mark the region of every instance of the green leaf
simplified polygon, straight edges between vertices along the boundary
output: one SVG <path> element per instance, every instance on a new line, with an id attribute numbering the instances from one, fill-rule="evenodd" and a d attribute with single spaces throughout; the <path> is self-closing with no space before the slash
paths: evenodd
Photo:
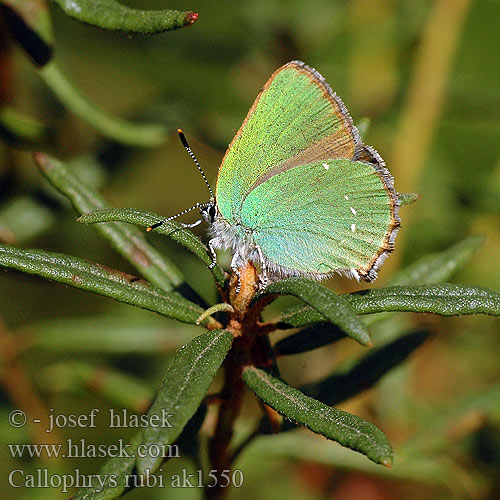
<path id="1" fill-rule="evenodd" d="M 454 439 L 454 433 L 449 430 L 459 427 L 461 423 L 469 421 L 471 416 L 479 416 L 483 423 L 489 420 L 498 425 L 500 421 L 500 386 L 497 382 L 482 390 L 447 404 L 445 410 L 441 407 L 435 409 L 425 418 L 421 429 L 402 445 L 405 454 L 432 455 L 437 454 L 449 448 Z M 471 432 L 478 428 L 473 426 Z"/>
<path id="2" fill-rule="evenodd" d="M 143 429 L 142 436 L 142 442 L 145 446 L 145 457 L 138 457 L 137 466 L 139 474 L 151 474 L 161 465 L 163 458 L 152 455 L 148 456 L 147 449 L 151 446 L 172 444 L 181 433 L 184 427 L 199 407 L 211 383 L 230 348 L 233 338 L 231 332 L 224 330 L 213 330 L 197 337 L 179 350 L 170 366 L 148 415 L 151 422 L 158 417 L 160 422 L 164 422 L 163 416 L 168 415 L 168 425 L 160 426 L 150 426 Z"/>
<path id="3" fill-rule="evenodd" d="M 170 324 L 166 330 L 164 318 L 158 317 L 135 318 L 124 315 L 91 316 L 64 318 L 54 318 L 23 325 L 22 332 L 17 332 L 19 343 L 26 348 L 49 351 L 53 353 L 81 353 L 125 355 L 132 354 L 164 355 L 177 349 L 193 337 L 193 331 L 182 325 Z"/>
<path id="4" fill-rule="evenodd" d="M 53 42 L 52 29 L 47 5 L 45 0 L 0 0 L 0 14 L 3 14 L 3 18 L 12 35 L 28 54 L 36 65 L 43 66 L 52 58 L 53 50 Z"/>
<path id="5" fill-rule="evenodd" d="M 164 10 L 145 10 L 135 9 L 125 6 L 114 0 L 53 0 L 67 15 L 78 20 L 104 29 L 146 34 L 160 33 L 168 30 L 172 30 L 193 24 L 198 19 L 198 14 L 190 11 Z"/>
<path id="6" fill-rule="evenodd" d="M 153 124 L 140 124 L 132 123 L 105 113 L 94 104 L 87 100 L 70 82 L 59 69 L 53 61 L 38 72 L 40 76 L 64 105 L 76 115 L 85 121 L 104 136 L 112 140 L 131 146 L 149 147 L 165 144 L 169 130 L 164 126 Z"/>
<path id="7" fill-rule="evenodd" d="M 37 237 L 45 232 L 55 223 L 56 219 L 55 214 L 43 204 L 36 201 L 31 196 L 19 196 L 21 197 L 11 198 L 6 204 L 5 202 L 0 210 L 0 225 L 8 228 L 14 238 L 13 239 L 17 244 Z"/>
<path id="8" fill-rule="evenodd" d="M 117 221 L 140 225 L 140 226 L 147 227 L 164 220 L 164 217 L 150 212 L 134 209 L 127 208 L 125 209 L 106 209 L 84 214 L 78 219 L 79 223 L 92 224 L 113 221 Z M 184 228 L 178 223 L 174 221 L 168 221 L 155 229 L 155 232 L 168 236 L 178 243 L 184 246 L 198 257 L 208 267 L 212 262 L 212 257 L 208 254 L 208 250 L 201 240 L 189 230 Z M 222 270 L 217 264 L 211 271 L 218 284 L 222 287 L 224 284 L 224 275 Z"/>
<path id="9" fill-rule="evenodd" d="M 194 414 L 185 426 L 182 432 L 176 440 L 176 445 L 178 445 L 180 450 L 180 455 L 184 457 L 187 456 L 191 457 L 196 461 L 200 456 L 200 430 L 206 417 L 207 411 L 207 405 L 205 401 L 203 401 Z"/>
<path id="10" fill-rule="evenodd" d="M 282 312 L 275 321 L 277 322 L 278 327 L 282 329 L 293 328 L 298 328 L 307 325 L 316 324 L 325 322 L 327 318 L 311 306 L 300 304 L 291 307 Z"/>
<path id="11" fill-rule="evenodd" d="M 385 345 L 370 350 L 358 363 L 345 373 L 334 374 L 318 382 L 302 386 L 300 389 L 306 394 L 330 406 L 335 405 L 375 385 L 378 380 L 396 366 L 400 364 L 429 337 L 429 331 L 419 331 L 405 335 Z"/>
<path id="12" fill-rule="evenodd" d="M 419 285 L 439 283 L 448 279 L 471 258 L 474 253 L 481 247 L 485 240 L 484 236 L 470 236 L 461 241 L 444 251 L 428 255 L 419 259 L 413 264 L 401 270 L 388 280 L 387 285 Z"/>
<path id="13" fill-rule="evenodd" d="M 151 284 L 128 274 L 108 268 L 102 265 L 67 255 L 38 250 L 24 250 L 0 244 L 0 265 L 43 277 L 104 296 L 145 309 L 155 312 L 164 316 L 188 323 L 195 323 L 203 309 L 189 301 L 176 292 L 167 293 Z M 207 323 L 214 320 L 207 318 Z"/>
<path id="14" fill-rule="evenodd" d="M 402 206 L 410 204 L 416 201 L 420 198 L 420 195 L 415 193 L 399 193 L 398 196 L 400 206 Z"/>
<path id="15" fill-rule="evenodd" d="M 297 333 L 284 338 L 277 342 L 273 347 L 274 354 L 278 356 L 303 353 L 335 342 L 340 339 L 345 338 L 345 333 L 338 327 L 330 323 L 321 323 L 304 329 Z"/>
<path id="16" fill-rule="evenodd" d="M 94 227 L 98 232 L 111 242 L 114 248 L 126 259 L 139 270 L 142 275 L 152 283 L 168 292 L 179 286 L 184 282 L 184 278 L 174 263 L 157 251 L 147 243 L 144 234 L 138 229 L 125 224 L 111 223 Z M 98 193 L 87 188 L 62 162 L 42 153 L 35 153 L 34 159 L 41 172 L 55 188 L 69 199 L 78 214 L 104 208 L 108 205 Z"/>
<path id="17" fill-rule="evenodd" d="M 44 143 L 50 139 L 54 130 L 29 117 L 9 106 L 2 106 L 0 109 L 0 139 L 12 146 L 23 148 L 32 147 Z"/>
<path id="18" fill-rule="evenodd" d="M 93 485 L 88 488 L 78 490 L 71 498 L 73 500 L 111 500 L 120 497 L 127 487 L 127 479 L 133 472 L 136 460 L 137 449 L 140 443 L 140 433 L 137 433 L 131 440 L 129 445 L 123 453 L 131 456 L 125 457 L 120 456 L 108 459 L 100 469 L 98 473 L 93 475 L 91 479 Z M 135 484 L 133 480 L 129 483 Z M 105 481 L 103 486 L 101 481 Z"/>
<path id="19" fill-rule="evenodd" d="M 120 408 L 126 408 L 139 413 L 143 413 L 148 409 L 154 394 L 153 390 L 137 379 L 129 375 L 107 367 L 97 366 L 88 363 L 72 360 L 68 362 L 63 362 L 48 366 L 42 371 L 40 379 L 44 390 L 50 393 L 68 393 L 79 394 L 93 392 Z"/>
<path id="20" fill-rule="evenodd" d="M 408 286 L 398 286 L 367 290 L 350 294 L 345 296 L 357 314 L 367 314 L 385 311 L 428 312 L 447 316 L 473 314 L 481 314 L 500 315 L 500 295 L 489 289 L 477 286 L 443 283 L 436 285 Z"/>
<path id="21" fill-rule="evenodd" d="M 484 242 L 484 236 L 470 236 L 446 250 L 423 257 L 410 266 L 402 270 L 389 280 L 388 285 L 420 285 L 437 283 L 445 280 L 452 276 L 458 269 L 464 265 Z M 327 319 L 311 307 L 302 305 L 298 305 L 290 308 L 282 313 L 277 319 L 280 328 L 300 327 L 309 324 L 323 322 Z M 366 318 L 365 325 L 370 325 L 385 318 L 387 314 L 380 314 Z M 357 314 L 366 314 L 361 311 Z"/>
<path id="22" fill-rule="evenodd" d="M 368 331 L 364 325 L 357 317 L 355 313 L 343 296 L 337 295 L 332 291 L 320 284 L 303 278 L 296 278 L 294 279 L 285 279 L 268 285 L 264 291 L 257 296 L 257 299 L 265 295 L 275 294 L 284 295 L 292 295 L 299 298 L 314 309 L 319 320 L 313 322 L 320 322 L 329 321 L 343 330 L 347 335 L 356 340 L 363 345 L 371 345 L 371 340 Z"/>
<path id="23" fill-rule="evenodd" d="M 243 379 L 247 386 L 262 400 L 281 414 L 289 419 L 305 426 L 314 432 L 322 435 L 364 455 L 374 462 L 390 467 L 393 459 L 393 452 L 390 444 L 386 437 L 375 425 L 349 413 L 330 407 L 306 395 L 263 370 L 253 367 L 247 367 L 243 373 Z"/>
<path id="24" fill-rule="evenodd" d="M 351 453 L 348 449 L 331 445 L 328 441 L 311 434 L 301 433 L 282 433 L 269 438 L 255 440 L 245 453 L 245 462 L 248 458 L 254 463 L 267 463 L 277 457 L 281 460 L 303 463 L 316 463 L 331 467 L 335 470 L 355 471 L 375 477 L 381 477 L 389 480 L 400 479 L 427 483 L 443 487 L 455 486 L 451 489 L 457 493 L 456 498 L 470 498 L 470 492 L 463 487 L 465 469 L 456 467 L 451 460 L 444 460 L 441 455 L 426 456 L 421 454 L 409 455 L 396 448 L 397 459 L 391 469 L 380 467 L 366 460 L 359 454 Z"/>

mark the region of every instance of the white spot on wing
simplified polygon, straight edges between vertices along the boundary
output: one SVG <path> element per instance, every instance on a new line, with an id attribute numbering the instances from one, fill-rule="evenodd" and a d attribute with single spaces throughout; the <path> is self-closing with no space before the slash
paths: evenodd
<path id="1" fill-rule="evenodd" d="M 325 170 L 329 170 L 330 167 L 329 166 L 327 163 L 324 163 L 322 164 L 325 169 Z"/>
<path id="2" fill-rule="evenodd" d="M 350 207 L 350 209 L 354 216 L 355 214 L 356 216 L 357 212 L 353 207 Z"/>
<path id="3" fill-rule="evenodd" d="M 359 274 L 356 269 L 353 268 L 351 269 L 350 270 L 354 278 L 358 281 L 360 280 L 360 278 Z"/>
<path id="4" fill-rule="evenodd" d="M 344 196 L 345 200 L 347 200 L 348 202 L 349 198 L 347 195 L 346 195 Z"/>
<path id="5" fill-rule="evenodd" d="M 353 224 L 349 227 L 351 227 L 351 231 L 354 233 L 356 229 L 356 224 Z"/>

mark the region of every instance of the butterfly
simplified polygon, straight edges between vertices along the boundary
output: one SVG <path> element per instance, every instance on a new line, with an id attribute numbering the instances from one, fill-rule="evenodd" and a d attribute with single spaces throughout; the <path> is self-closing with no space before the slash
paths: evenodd
<path id="1" fill-rule="evenodd" d="M 357 280 L 372 281 L 377 277 L 377 271 L 393 248 L 400 223 L 398 212 L 400 204 L 393 180 L 382 158 L 374 148 L 364 144 L 344 104 L 318 72 L 300 61 L 291 61 L 275 71 L 261 90 L 226 152 L 218 172 L 215 195 L 181 131 L 181 140 L 202 174 L 211 194 L 210 202 L 197 205 L 165 220 L 170 220 L 195 208 L 199 209 L 203 219 L 183 226 L 192 227 L 205 219 L 209 224 L 209 247 L 213 257 L 212 267 L 216 264 L 215 248 L 232 251 L 231 269 L 239 276 L 239 269 L 249 260 L 259 268 L 262 287 L 281 278 L 301 276 L 320 280 L 338 273 Z M 150 227 L 159 226 L 163 221 Z"/>

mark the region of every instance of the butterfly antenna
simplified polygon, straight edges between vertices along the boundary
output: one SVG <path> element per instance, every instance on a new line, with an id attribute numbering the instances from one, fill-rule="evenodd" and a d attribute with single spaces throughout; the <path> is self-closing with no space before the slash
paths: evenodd
<path id="1" fill-rule="evenodd" d="M 177 218 L 195 209 L 207 206 L 210 204 L 206 203 L 202 204 L 198 203 L 193 206 L 189 208 L 184 210 L 173 216 L 168 217 L 168 218 L 163 220 L 148 227 L 146 228 L 147 232 L 149 232 L 158 227 L 159 227 L 165 223 Z"/>
<path id="2" fill-rule="evenodd" d="M 214 198 L 213 192 L 204 172 L 199 163 L 196 157 L 192 151 L 182 130 L 183 129 L 178 129 L 178 133 L 181 141 L 184 147 L 193 160 L 202 176 L 205 183 L 210 193 L 211 201 L 207 203 L 202 204 L 198 203 L 191 207 L 187 209 L 182 211 L 175 215 L 161 221 L 150 226 L 145 229 L 149 232 L 154 229 L 159 227 L 165 223 L 177 218 L 195 209 L 209 206 L 212 202 Z"/>
<path id="3" fill-rule="evenodd" d="M 182 130 L 183 129 L 178 129 L 178 133 L 181 141 L 184 147 L 196 165 L 201 174 L 206 185 L 210 193 L 211 198 L 213 199 L 214 195 L 210 185 L 203 170 L 200 165 L 196 157 L 192 151 Z"/>

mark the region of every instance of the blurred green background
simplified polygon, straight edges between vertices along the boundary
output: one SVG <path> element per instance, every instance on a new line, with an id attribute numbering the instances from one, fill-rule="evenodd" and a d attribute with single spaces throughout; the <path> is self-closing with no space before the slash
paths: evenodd
<path id="1" fill-rule="evenodd" d="M 171 131 L 164 145 L 148 148 L 131 147 L 108 140 L 58 102 L 22 49 L 6 37 L 5 26 L 1 25 L 2 102 L 52 128 L 51 142 L 22 147 L 0 142 L 0 239 L 5 243 L 71 254 L 133 273 L 133 269 L 104 243 L 91 227 L 77 224 L 71 207 L 43 180 L 30 157 L 33 150 L 45 150 L 73 166 L 83 180 L 103 193 L 113 206 L 146 209 L 169 216 L 209 198 L 202 180 L 174 131 L 182 128 L 213 186 L 221 158 L 261 87 L 274 70 L 290 60 L 299 59 L 316 68 L 343 99 L 355 122 L 367 117 L 372 121 L 364 140 L 382 154 L 400 192 L 418 192 L 422 199 L 401 210 L 402 228 L 396 241 L 396 251 L 386 262 L 375 285 L 380 287 L 393 272 L 426 254 L 442 250 L 472 234 L 486 235 L 485 244 L 454 280 L 500 290 L 500 41 L 498 0 L 373 1 L 369 0 L 247 0 L 243 2 L 126 0 L 126 5 L 144 8 L 174 8 L 199 12 L 199 21 L 187 28 L 147 37 L 106 31 L 71 20 L 51 4 L 57 65 L 78 90 L 103 111 L 131 121 L 165 124 Z M 299 434 L 295 445 L 274 437 L 261 438 L 236 465 L 246 474 L 243 489 L 232 492 L 233 498 L 343 499 L 428 499 L 461 498 L 494 499 L 500 497 L 500 403 L 497 389 L 496 412 L 453 420 L 453 409 L 462 401 L 499 386 L 499 321 L 488 317 L 442 318 L 431 315 L 401 315 L 374 331 L 374 344 L 405 328 L 429 328 L 433 336 L 406 364 L 385 377 L 377 387 L 346 403 L 343 408 L 376 421 L 393 442 L 398 462 L 398 445 L 430 432 L 430 423 L 442 418 L 446 422 L 431 454 L 446 463 L 435 481 L 377 470 L 344 454 L 327 460 L 322 453 L 327 441 L 309 439 L 309 433 Z M 7 413 L 26 402 L 63 413 L 85 412 L 92 407 L 143 410 L 162 377 L 173 350 L 198 333 L 196 328 L 176 323 L 97 296 L 12 271 L 0 271 L 0 326 L 4 356 L 0 413 L 2 488 L 5 498 L 57 498 L 55 491 L 15 490 L 7 485 L 7 472 L 40 464 L 12 458 L 5 444 L 36 441 L 36 431 L 30 428 L 14 429 L 7 424 Z M 362 354 L 362 349 L 348 341 L 303 355 L 289 357 L 280 364 L 284 378 L 294 385 L 314 381 Z M 175 260 L 195 290 L 212 302 L 216 292 L 205 267 L 177 246 L 151 234 L 151 241 Z M 63 429 L 49 440 L 86 437 L 91 443 L 113 442 L 123 434 L 101 429 Z M 111 374 L 127 378 L 130 390 L 105 392 L 99 383 L 75 374 L 80 363 L 97 378 Z M 201 498 L 198 490 L 145 489 L 132 492 L 130 498 Z M 87 458 L 45 463 L 52 471 L 78 468 L 96 474 L 103 458 Z M 241 418 L 242 432 L 250 428 L 260 409 L 250 400 Z M 336 291 L 346 292 L 366 287 L 340 277 L 327 283 Z M 10 350 L 20 355 L 12 366 Z M 444 478 L 451 459 L 453 475 Z M 182 219 L 185 223 L 195 220 L 195 213 Z M 193 230 L 204 236 L 205 226 Z"/>

